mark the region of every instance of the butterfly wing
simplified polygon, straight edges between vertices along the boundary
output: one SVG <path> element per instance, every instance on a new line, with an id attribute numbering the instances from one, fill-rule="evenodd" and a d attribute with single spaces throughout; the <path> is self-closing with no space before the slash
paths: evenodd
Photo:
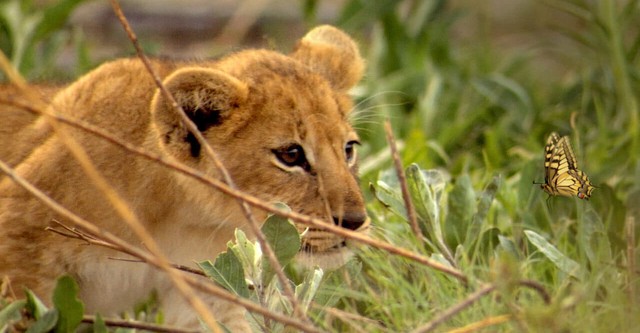
<path id="1" fill-rule="evenodd" d="M 579 178 L 577 178 L 574 170 L 567 170 L 567 171 L 559 174 L 554 180 L 552 185 L 557 195 L 566 196 L 577 196 L 581 185 L 580 186 Z"/>
<path id="2" fill-rule="evenodd" d="M 576 196 L 581 199 L 589 199 L 594 187 L 584 172 L 578 169 L 578 163 L 568 138 L 567 136 L 560 137 L 555 133 L 551 133 L 547 141 L 545 148 L 545 183 L 541 185 L 541 188 L 550 195 L 572 196 Z"/>
<path id="3" fill-rule="evenodd" d="M 556 168 L 552 167 L 553 161 L 556 157 L 557 152 L 559 140 L 560 139 L 556 132 L 552 132 L 548 138 L 545 148 L 545 159 L 544 163 L 545 175 L 545 184 L 548 185 L 550 180 L 554 178 L 556 173 Z"/>
<path id="4" fill-rule="evenodd" d="M 588 200 L 591 196 L 592 191 L 595 187 L 590 181 L 587 175 L 582 171 L 577 169 L 572 171 L 574 175 L 578 182 L 579 188 L 578 186 L 576 196 L 581 199 L 585 199 Z"/>
<path id="5" fill-rule="evenodd" d="M 578 169 L 578 165 L 576 157 L 572 147 L 570 143 L 569 138 L 568 136 L 565 136 L 560 139 L 559 146 L 560 144 L 563 148 L 566 155 L 567 161 L 569 165 L 569 169 L 573 169 L 576 170 Z"/>
<path id="6" fill-rule="evenodd" d="M 563 147 L 560 143 L 560 138 L 557 133 L 553 132 L 548 138 L 545 148 L 545 159 L 544 163 L 545 173 L 545 183 L 540 187 L 546 192 L 551 195 L 556 195 L 558 194 L 555 186 L 562 161 L 564 158 L 564 151 Z"/>

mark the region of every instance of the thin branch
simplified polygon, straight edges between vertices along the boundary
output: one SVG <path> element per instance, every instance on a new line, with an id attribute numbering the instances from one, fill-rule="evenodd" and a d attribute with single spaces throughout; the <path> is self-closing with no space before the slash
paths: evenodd
<path id="1" fill-rule="evenodd" d="M 543 285 L 535 281 L 529 280 L 522 280 L 518 282 L 520 286 L 527 287 L 536 291 L 541 296 L 543 300 L 547 305 L 551 304 L 551 297 L 547 290 L 545 289 Z"/>
<path id="2" fill-rule="evenodd" d="M 371 331 L 385 331 L 384 324 L 379 320 L 366 317 L 357 313 L 353 313 L 334 307 L 329 307 L 312 302 L 311 305 L 316 309 L 323 311 L 329 317 L 333 317 L 345 323 L 349 329 L 344 330 L 349 331 L 367 333 Z M 365 324 L 364 328 L 358 326 L 357 323 L 363 323 Z"/>
<path id="3" fill-rule="evenodd" d="M 390 121 L 386 120 L 384 125 L 386 133 L 387 141 L 389 145 L 394 163 L 395 168 L 398 179 L 400 185 L 403 198 L 412 230 L 417 238 L 424 241 L 424 237 L 417 220 L 416 211 L 409 192 L 403 165 L 397 150 L 392 130 Z M 453 255 L 447 246 L 447 245 L 442 242 L 441 237 L 436 235 L 435 238 L 437 246 L 446 259 L 453 267 L 458 268 Z M 440 223 L 437 221 L 433 221 L 433 223 Z"/>
<path id="4" fill-rule="evenodd" d="M 136 35 L 129 24 L 117 0 L 110 0 L 113 10 L 124 28 L 136 51 L 139 58 L 142 62 L 158 88 L 166 99 L 177 113 L 187 128 L 203 148 L 206 154 L 213 162 L 216 167 L 221 173 L 226 184 L 232 189 L 238 190 L 228 172 L 217 155 L 213 150 L 197 127 L 186 114 L 169 91 L 167 90 L 162 81 L 151 65 L 149 60 L 144 53 L 138 42 Z M 248 204 L 242 198 L 236 197 L 253 233 L 256 237 L 261 247 L 261 249 L 274 269 L 277 277 L 283 289 L 283 293 L 290 301 L 296 314 L 306 321 L 310 322 L 296 298 L 294 293 L 275 254 L 266 239 Z"/>
<path id="5" fill-rule="evenodd" d="M 200 269 L 192 268 L 188 266 L 176 264 L 172 264 L 171 266 L 176 269 L 185 272 L 193 274 L 199 276 L 206 277 L 206 274 Z M 114 257 L 109 257 L 110 260 L 114 260 L 119 261 L 135 263 L 145 263 L 145 262 L 139 259 L 120 258 Z"/>
<path id="6" fill-rule="evenodd" d="M 480 289 L 470 295 L 462 301 L 439 314 L 439 315 L 426 324 L 415 329 L 412 333 L 425 333 L 433 331 L 436 327 L 442 323 L 471 305 L 482 297 L 494 291 L 497 287 L 493 284 L 487 284 Z M 539 293 L 547 305 L 551 303 L 551 297 L 543 286 L 537 282 L 529 280 L 522 280 L 518 282 L 518 284 L 525 287 L 531 288 Z"/>
<path id="7" fill-rule="evenodd" d="M 384 124 L 384 128 L 386 133 L 386 137 L 391 153 L 392 158 L 400 186 L 408 217 L 412 230 L 418 240 L 423 240 L 423 235 L 418 223 L 415 208 L 408 189 L 405 172 L 398 152 L 390 121 L 386 120 Z"/>
<path id="8" fill-rule="evenodd" d="M 258 198 L 229 187 L 224 183 L 188 166 L 169 160 L 160 155 L 151 153 L 117 138 L 97 127 L 80 120 L 71 118 L 58 114 L 53 114 L 46 110 L 37 109 L 11 98 L 0 98 L 0 103 L 10 104 L 30 112 L 48 114 L 61 122 L 93 134 L 126 150 L 197 180 L 204 184 L 212 187 L 234 198 L 240 198 L 250 205 L 263 210 L 292 220 L 296 222 L 331 232 L 339 236 L 384 250 L 392 254 L 404 257 L 454 277 L 464 283 L 468 283 L 468 279 L 461 271 L 411 251 L 386 242 L 374 239 L 356 231 L 352 231 L 303 214 L 280 209 Z"/>
<path id="9" fill-rule="evenodd" d="M 103 318 L 104 324 L 109 327 L 115 327 L 137 329 L 148 331 L 164 333 L 197 333 L 200 331 L 194 330 L 187 330 L 179 328 L 168 326 L 149 323 L 137 321 L 121 320 L 119 319 Z M 91 324 L 96 322 L 96 317 L 91 315 L 85 315 L 82 320 L 83 323 L 87 323 Z"/>
<path id="10" fill-rule="evenodd" d="M 459 328 L 448 331 L 445 333 L 461 333 L 476 332 L 482 329 L 490 326 L 494 326 L 500 324 L 510 321 L 512 319 L 511 315 L 505 314 L 507 315 L 503 315 L 495 316 L 484 318 L 481 320 L 464 326 Z"/>
<path id="11" fill-rule="evenodd" d="M 492 292 L 496 289 L 496 286 L 492 284 L 488 284 L 483 287 L 470 295 L 466 298 L 457 304 L 444 311 L 437 316 L 425 325 L 419 327 L 412 331 L 412 333 L 425 333 L 433 331 L 435 328 L 450 318 L 468 307 L 478 300 L 482 297 Z"/>
<path id="12" fill-rule="evenodd" d="M 19 175 L 5 163 L 0 160 L 0 169 L 17 184 L 46 205 L 56 213 L 66 218 L 76 228 L 65 227 L 66 231 L 71 231 L 75 234 L 89 234 L 75 237 L 87 241 L 93 244 L 103 246 L 105 242 L 110 243 L 108 247 L 130 255 L 162 270 L 165 266 L 157 256 L 133 246 L 120 238 L 98 227 L 67 209 Z M 170 268 L 173 274 L 180 275 L 184 281 L 195 288 L 202 290 L 219 298 L 239 305 L 252 312 L 258 313 L 264 316 L 306 332 L 315 333 L 321 331 L 289 316 L 272 312 L 248 300 L 233 294 L 211 283 L 205 283 L 201 280 Z"/>

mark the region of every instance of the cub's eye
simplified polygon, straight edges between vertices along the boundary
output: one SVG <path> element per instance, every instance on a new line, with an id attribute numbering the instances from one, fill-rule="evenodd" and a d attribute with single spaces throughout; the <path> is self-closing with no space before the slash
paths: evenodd
<path id="1" fill-rule="evenodd" d="M 358 141 L 352 140 L 354 141 L 349 141 L 345 146 L 345 153 L 346 159 L 348 163 L 352 161 L 354 159 L 355 153 L 355 147 L 353 146 L 360 144 Z"/>
<path id="2" fill-rule="evenodd" d="M 283 148 L 273 150 L 273 152 L 276 156 L 280 162 L 289 167 L 293 167 L 297 166 L 302 168 L 307 171 L 309 171 L 310 167 L 305 155 L 303 148 L 297 144 L 293 144 L 293 145 Z"/>

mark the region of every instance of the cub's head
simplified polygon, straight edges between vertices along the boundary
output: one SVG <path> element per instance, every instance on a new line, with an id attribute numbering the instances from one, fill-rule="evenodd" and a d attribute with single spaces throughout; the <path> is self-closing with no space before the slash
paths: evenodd
<path id="1" fill-rule="evenodd" d="M 311 31 L 300 41 L 292 54 L 286 55 L 264 50 L 251 50 L 238 53 L 213 63 L 178 69 L 166 78 L 164 83 L 219 156 L 240 189 L 270 202 L 285 202 L 292 210 L 319 218 L 351 230 L 367 231 L 369 222 L 357 179 L 357 155 L 358 137 L 349 122 L 349 115 L 354 106 L 346 92 L 361 79 L 364 65 L 355 43 L 341 31 L 329 26 L 321 26 Z M 156 93 L 153 103 L 154 122 L 161 148 L 173 158 L 212 175 L 217 175 L 215 168 L 193 135 L 188 132 L 174 111 L 160 93 Z M 342 265 L 349 256 L 348 242 L 328 232 L 299 226 L 300 230 L 305 230 L 301 252 L 302 262 L 329 267 Z M 246 222 L 238 212 L 238 205 L 232 202 L 224 207 L 209 192 L 193 201 L 203 205 L 212 205 L 211 211 L 226 221 L 232 221 L 240 226 Z"/>

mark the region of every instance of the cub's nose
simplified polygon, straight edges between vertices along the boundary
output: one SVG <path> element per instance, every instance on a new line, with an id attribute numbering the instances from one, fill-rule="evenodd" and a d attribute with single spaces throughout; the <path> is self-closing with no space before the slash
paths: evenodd
<path id="1" fill-rule="evenodd" d="M 351 230 L 356 230 L 360 228 L 365 223 L 367 219 L 367 215 L 363 213 L 357 212 L 348 212 L 339 217 L 334 216 L 333 219 L 335 225 Z"/>

